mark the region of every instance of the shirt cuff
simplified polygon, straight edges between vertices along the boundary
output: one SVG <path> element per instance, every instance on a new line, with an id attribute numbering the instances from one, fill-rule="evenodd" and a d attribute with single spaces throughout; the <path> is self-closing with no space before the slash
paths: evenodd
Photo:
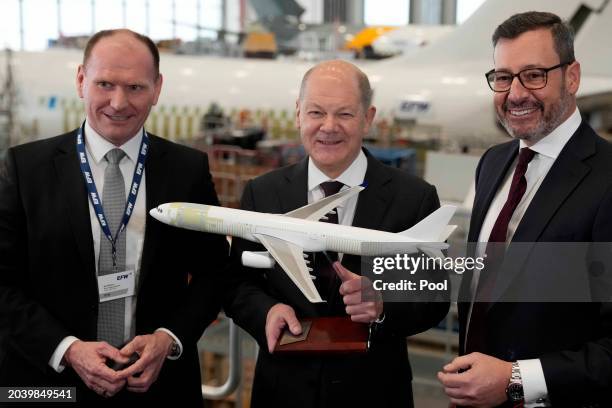
<path id="1" fill-rule="evenodd" d="M 521 360 L 517 361 L 519 366 L 523 387 L 525 403 L 525 408 L 534 407 L 549 406 L 547 399 L 548 395 L 546 383 L 540 359 L 530 359 L 528 360 Z"/>
<path id="2" fill-rule="evenodd" d="M 182 343 L 180 341 L 171 331 L 165 328 L 157 328 L 159 329 L 155 330 L 156 332 L 161 331 L 168 334 L 174 341 L 177 344 L 178 348 L 178 354 L 175 356 L 167 356 L 167 359 L 172 360 L 177 360 L 182 355 L 183 349 Z"/>
<path id="3" fill-rule="evenodd" d="M 48 363 L 57 373 L 61 373 L 65 369 L 65 365 L 62 363 L 64 355 L 67 350 L 73 343 L 79 339 L 73 336 L 67 336 L 62 340 L 56 348 L 50 359 Z"/>

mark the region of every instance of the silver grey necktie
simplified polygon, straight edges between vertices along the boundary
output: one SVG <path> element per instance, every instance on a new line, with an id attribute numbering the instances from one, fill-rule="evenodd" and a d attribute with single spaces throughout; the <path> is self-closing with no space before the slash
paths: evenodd
<path id="1" fill-rule="evenodd" d="M 108 163 L 104 175 L 104 182 L 102 198 L 102 204 L 105 216 L 112 234 L 115 235 L 120 224 L 125 210 L 126 196 L 124 180 L 118 164 L 126 153 L 117 148 L 108 152 L 105 157 Z M 97 333 L 98 340 L 107 342 L 116 347 L 122 345 L 124 341 L 125 297 L 100 303 L 98 312 Z M 103 231 L 101 230 L 98 275 L 103 275 L 115 272 L 113 266 L 112 246 Z M 126 245 L 126 229 L 119 236 L 116 242 L 116 266 L 118 271 L 125 269 Z"/>

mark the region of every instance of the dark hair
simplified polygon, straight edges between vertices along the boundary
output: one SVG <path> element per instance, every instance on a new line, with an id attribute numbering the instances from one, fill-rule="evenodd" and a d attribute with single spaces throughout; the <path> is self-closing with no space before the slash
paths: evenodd
<path id="1" fill-rule="evenodd" d="M 540 29 L 550 29 L 554 41 L 555 49 L 560 59 L 560 62 L 572 62 L 575 60 L 574 51 L 574 29 L 567 23 L 562 21 L 560 17 L 552 13 L 544 12 L 531 11 L 513 15 L 498 26 L 493 34 L 492 41 L 494 48 L 500 38 L 513 39 L 528 31 Z"/>
<path id="2" fill-rule="evenodd" d="M 346 62 L 344 63 L 350 65 L 354 68 L 358 84 L 358 88 L 360 93 L 360 100 L 365 112 L 370 107 L 372 102 L 373 92 L 368 78 L 366 74 L 357 67 L 352 64 Z M 304 95 L 307 81 L 310 75 L 317 69 L 322 65 L 328 62 L 324 62 L 324 63 L 316 65 L 310 68 L 304 75 L 301 84 L 300 88 L 299 97 L 300 101 L 303 100 Z"/>
<path id="3" fill-rule="evenodd" d="M 94 46 L 102 39 L 108 37 L 121 33 L 126 33 L 131 35 L 136 39 L 144 44 L 149 50 L 153 58 L 155 77 L 159 77 L 159 64 L 160 58 L 158 49 L 154 42 L 148 37 L 128 29 L 112 29 L 108 30 L 101 30 L 94 34 L 88 41 L 84 50 L 83 63 L 84 68 L 89 59 Z"/>

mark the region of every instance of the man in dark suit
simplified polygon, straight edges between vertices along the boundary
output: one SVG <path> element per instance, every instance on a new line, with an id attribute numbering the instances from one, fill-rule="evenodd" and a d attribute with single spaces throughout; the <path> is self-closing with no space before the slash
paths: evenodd
<path id="1" fill-rule="evenodd" d="M 510 406 L 610 406 L 612 398 L 612 317 L 609 304 L 599 302 L 606 297 L 577 297 L 578 303 L 562 303 L 580 290 L 578 285 L 560 297 L 568 283 L 588 282 L 592 278 L 587 257 L 577 257 L 579 244 L 567 247 L 566 242 L 586 243 L 590 248 L 612 241 L 612 148 L 583 121 L 576 106 L 576 95 L 580 81 L 580 65 L 574 58 L 572 29 L 552 13 L 530 12 L 512 16 L 498 27 L 493 36 L 495 69 L 486 74 L 493 92 L 498 118 L 515 140 L 491 148 L 483 156 L 476 170 L 476 192 L 468 241 L 488 243 L 486 252 L 509 243 L 502 260 L 498 257 L 481 271 L 463 282 L 462 292 L 472 301 L 459 303 L 461 355 L 437 374 L 453 404 L 482 407 L 506 404 Z"/>
<path id="2" fill-rule="evenodd" d="M 315 282 L 326 302 L 315 304 L 309 302 L 279 267 L 265 271 L 236 266 L 233 291 L 225 310 L 241 326 L 254 336 L 261 347 L 256 366 L 252 402 L 254 407 L 412 406 L 411 371 L 407 354 L 406 336 L 426 330 L 440 321 L 448 311 L 448 302 L 430 303 L 386 303 L 361 296 L 360 257 L 346 255 L 336 262 L 331 285 L 319 285 L 317 280 L 328 279 L 318 269 L 317 252 L 313 261 Z M 352 64 L 341 61 L 329 61 L 313 67 L 304 77 L 296 107 L 296 122 L 308 157 L 296 164 L 274 171 L 250 181 L 243 192 L 242 208 L 258 212 L 285 213 L 320 199 L 324 196 L 323 185 L 330 180 L 340 182 L 347 188 L 366 182 L 367 186 L 359 195 L 340 205 L 337 210 L 338 223 L 395 232 L 402 231 L 412 226 L 439 207 L 439 201 L 434 187 L 400 170 L 383 165 L 362 148 L 362 138 L 367 134 L 375 114 L 375 109 L 371 104 L 371 90 L 367 77 Z M 296 335 L 302 330 L 298 317 L 347 316 L 362 324 L 376 324 L 377 330 L 369 354 L 322 357 L 277 355 L 272 352 L 284 327 Z M 258 250 L 258 245 L 235 238 L 232 244 L 233 259 L 237 265 L 243 250 Z M 328 292 L 320 289 L 331 286 Z"/>
<path id="3" fill-rule="evenodd" d="M 149 38 L 127 30 L 100 31 L 90 39 L 76 77 L 78 93 L 85 103 L 87 119 L 81 128 L 67 134 L 11 148 L 0 176 L 0 324 L 5 335 L 1 338 L 0 385 L 11 387 L 29 386 L 76 387 L 76 401 L 84 406 L 120 403 L 170 403 L 181 400 L 181 406 L 202 406 L 200 371 L 196 343 L 206 326 L 215 319 L 220 307 L 214 277 L 224 266 L 228 251 L 225 238 L 172 228 L 147 217 L 147 213 L 161 202 L 182 201 L 219 205 L 204 154 L 145 133 L 143 126 L 152 106 L 156 103 L 162 87 L 157 48 Z M 130 367 L 130 358 L 138 358 Z"/>

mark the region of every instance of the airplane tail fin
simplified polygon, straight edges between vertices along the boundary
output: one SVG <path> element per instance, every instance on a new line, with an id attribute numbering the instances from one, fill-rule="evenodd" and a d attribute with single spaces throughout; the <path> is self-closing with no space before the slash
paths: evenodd
<path id="1" fill-rule="evenodd" d="M 444 205 L 411 228 L 401 232 L 399 234 L 424 242 L 444 242 L 457 226 L 452 225 L 448 225 L 456 210 L 456 206 Z"/>

